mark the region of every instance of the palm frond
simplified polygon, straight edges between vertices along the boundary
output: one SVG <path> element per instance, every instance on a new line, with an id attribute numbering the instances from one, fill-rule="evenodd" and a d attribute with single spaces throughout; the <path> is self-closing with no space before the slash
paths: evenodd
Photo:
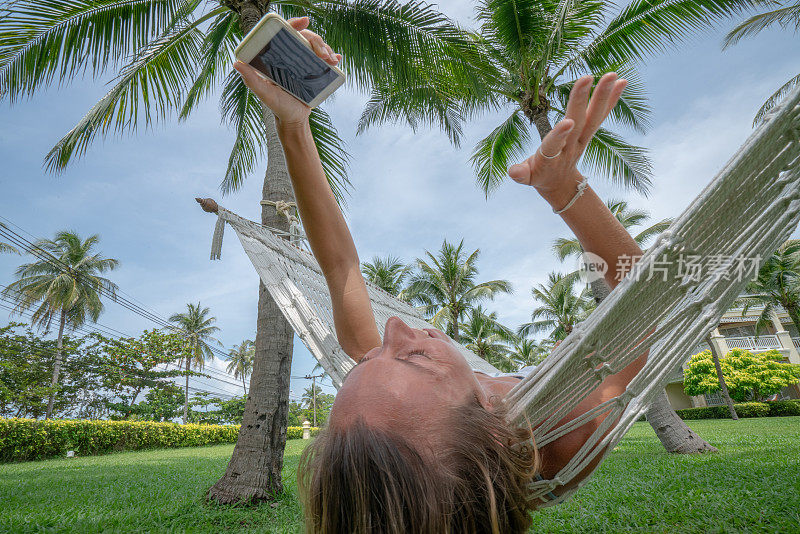
<path id="1" fill-rule="evenodd" d="M 48 86 L 54 81 L 67 82 L 88 70 L 94 76 L 100 75 L 165 31 L 178 19 L 187 17 L 200 0 L 21 0 L 5 3 L 0 18 L 0 98 L 8 98 L 13 101 Z"/>
<path id="2" fill-rule="evenodd" d="M 586 47 L 581 55 L 591 63 L 600 64 L 604 61 L 617 61 L 640 60 L 673 47 L 703 31 L 711 29 L 718 23 L 752 8 L 769 4 L 772 0 L 634 0 L 627 5 L 613 18 L 602 32 Z"/>
<path id="3" fill-rule="evenodd" d="M 476 173 L 476 179 L 479 186 L 487 196 L 501 184 L 507 175 L 507 170 L 511 163 L 515 163 L 523 158 L 531 141 L 529 126 L 520 111 L 515 110 L 510 117 L 477 144 L 471 157 L 471 161 Z"/>
<path id="4" fill-rule="evenodd" d="M 754 127 L 761 123 L 767 115 L 796 85 L 800 84 L 800 73 L 798 75 L 792 78 L 770 96 L 759 109 L 754 119 L 753 124 Z"/>
<path id="5" fill-rule="evenodd" d="M 194 77 L 194 81 L 188 91 L 179 114 L 179 119 L 186 119 L 201 101 L 208 96 L 214 86 L 223 79 L 225 70 L 230 66 L 231 60 L 235 48 L 242 37 L 238 22 L 238 14 L 232 11 L 227 11 L 218 15 L 204 33 L 202 47 L 202 54 L 199 60 L 199 69 Z"/>
<path id="6" fill-rule="evenodd" d="M 726 36 L 723 42 L 723 49 L 736 45 L 741 39 L 754 36 L 773 25 L 778 25 L 785 28 L 793 25 L 795 31 L 800 30 L 800 1 L 794 4 L 783 6 L 777 9 L 755 15 L 745 20 L 730 31 Z"/>
<path id="7" fill-rule="evenodd" d="M 202 42 L 202 32 L 197 28 L 208 19 L 219 14 L 217 9 L 193 22 L 181 25 L 144 47 L 120 73 L 110 91 L 50 150 L 45 159 L 48 170 L 58 172 L 64 169 L 74 155 L 82 156 L 97 134 L 105 135 L 111 129 L 118 133 L 128 130 L 135 130 L 141 121 L 148 125 L 163 119 L 181 102 L 183 91 L 192 78 L 194 57 L 199 56 Z"/>
<path id="8" fill-rule="evenodd" d="M 589 143 L 583 157 L 583 163 L 592 171 L 623 187 L 634 190 L 646 196 L 651 185 L 651 164 L 645 148 L 629 144 L 616 134 L 601 127 Z"/>

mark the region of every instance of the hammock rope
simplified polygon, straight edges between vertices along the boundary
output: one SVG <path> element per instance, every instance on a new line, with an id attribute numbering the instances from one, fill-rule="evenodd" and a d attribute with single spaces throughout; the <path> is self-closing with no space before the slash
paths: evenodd
<path id="1" fill-rule="evenodd" d="M 548 506 L 564 501 L 585 483 L 589 476 L 554 500 L 542 497 L 574 480 L 593 460 L 608 453 L 647 409 L 654 395 L 664 388 L 667 377 L 678 368 L 701 339 L 717 325 L 722 315 L 757 272 L 760 260 L 771 254 L 796 229 L 800 213 L 800 93 L 799 85 L 751 136 L 714 179 L 659 238 L 609 296 L 534 371 L 511 390 L 505 399 L 512 422 L 531 425 L 535 442 L 540 448 L 604 413 L 606 417 L 574 457 L 551 480 L 538 480 L 530 485 L 530 497 Z M 265 285 L 304 344 L 320 362 L 338 389 L 353 363 L 336 341 L 329 292 L 314 256 L 266 228 L 220 207 L 212 245 L 212 259 L 219 259 L 225 223 L 230 224 Z M 623 393 L 566 422 L 562 420 L 608 376 L 624 368 L 648 349 L 647 362 Z M 368 290 L 380 335 L 388 318 L 396 315 L 413 328 L 430 328 L 419 311 L 368 282 Z M 498 370 L 462 346 L 457 346 L 474 369 L 492 373 Z M 743 264 L 752 263 L 748 276 L 743 276 Z"/>

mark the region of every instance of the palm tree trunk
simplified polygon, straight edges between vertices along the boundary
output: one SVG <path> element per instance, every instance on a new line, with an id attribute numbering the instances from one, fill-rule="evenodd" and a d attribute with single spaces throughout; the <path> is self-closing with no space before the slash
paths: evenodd
<path id="1" fill-rule="evenodd" d="M 58 384 L 62 363 L 63 336 L 66 320 L 66 314 L 64 309 L 62 308 L 60 312 L 59 327 L 57 341 L 56 354 L 51 382 L 51 391 L 49 395 L 45 419 L 50 419 L 53 411 L 55 396 L 55 389 Z"/>
<path id="2" fill-rule="evenodd" d="M 535 113 L 528 117 L 536 127 L 541 139 L 542 139 L 552 130 L 552 126 L 550 123 L 549 118 L 546 112 L 541 113 Z"/>
<path id="3" fill-rule="evenodd" d="M 242 379 L 244 394 L 246 397 L 247 393 L 245 378 L 245 375 L 243 373 L 242 378 Z"/>
<path id="4" fill-rule="evenodd" d="M 260 282 L 255 350 L 250 393 L 246 400 L 242 424 L 233 454 L 224 475 L 208 492 L 208 498 L 224 504 L 270 500 L 283 491 L 281 474 L 288 422 L 289 378 L 291 366 L 294 333 L 277 305 L 267 291 L 264 284 Z M 279 139 L 273 114 L 265 108 L 264 119 L 267 130 L 267 146 L 268 164 L 263 189 L 263 199 L 273 201 L 294 201 L 294 196 L 282 146 Z M 262 205 L 262 224 L 289 232 L 289 222 L 270 206 Z"/>
<path id="5" fill-rule="evenodd" d="M 708 340 L 708 344 L 711 349 L 712 358 L 714 363 L 723 397 L 729 410 L 732 420 L 738 420 L 739 419 L 722 373 L 721 365 L 718 352 L 714 343 L 713 344 L 709 338 Z"/>
<path id="6" fill-rule="evenodd" d="M 190 371 L 191 359 L 187 355 L 186 360 L 186 368 L 185 391 L 185 400 L 183 418 L 183 424 L 187 424 L 188 420 L 189 394 L 189 375 Z"/>
<path id="7" fill-rule="evenodd" d="M 781 303 L 784 308 L 787 312 L 796 328 L 799 334 L 800 332 L 800 309 L 797 305 L 787 304 Z"/>

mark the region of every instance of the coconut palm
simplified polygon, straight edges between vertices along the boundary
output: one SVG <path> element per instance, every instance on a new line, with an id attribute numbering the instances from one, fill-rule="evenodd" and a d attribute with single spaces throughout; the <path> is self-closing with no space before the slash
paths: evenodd
<path id="1" fill-rule="evenodd" d="M 96 78 L 115 72 L 109 92 L 57 143 L 46 157 L 47 168 L 59 172 L 74 158 L 83 154 L 96 137 L 128 132 L 175 116 L 185 121 L 209 95 L 219 92 L 222 120 L 234 130 L 235 138 L 221 185 L 222 192 L 236 191 L 265 154 L 267 162 L 261 200 L 292 202 L 294 198 L 284 156 L 271 111 L 263 107 L 230 68 L 234 47 L 269 10 L 287 17 L 305 14 L 325 23 L 313 28 L 344 58 L 342 65 L 357 88 L 367 89 L 378 80 L 406 88 L 447 65 L 448 71 L 467 73 L 472 63 L 472 50 L 463 34 L 431 5 L 416 2 L 401 4 L 395 0 L 239 0 L 223 2 L 204 0 L 15 0 L 0 7 L 0 99 L 18 100 L 56 83 L 62 85 L 86 73 Z M 287 412 L 279 407 L 288 403 L 288 363 L 293 347 L 293 331 L 263 285 L 259 286 L 254 384 L 277 384 L 281 387 L 250 391 L 242 427 L 228 470 L 209 492 L 209 497 L 223 503 L 270 499 L 283 491 L 281 471 Z M 341 200 L 347 184 L 346 172 L 347 157 L 329 116 L 320 108 L 312 110 L 311 127 L 331 187 Z M 288 233 L 290 223 L 270 205 L 261 204 L 261 223 Z M 264 441 L 278 446 L 263 447 Z"/>
<path id="2" fill-rule="evenodd" d="M 504 180 L 509 165 L 529 155 L 533 127 L 541 139 L 551 130 L 553 122 L 563 118 L 569 91 L 579 76 L 589 74 L 598 78 L 606 72 L 617 71 L 629 80 L 629 85 L 610 117 L 611 123 L 642 133 L 648 129 L 650 114 L 643 85 L 633 64 L 666 49 L 753 5 L 767 4 L 766 0 L 634 0 L 623 7 L 613 2 L 594 0 L 477 0 L 475 13 L 480 28 L 472 37 L 477 56 L 467 77 L 443 68 L 420 78 L 416 87 L 399 89 L 390 83 L 377 84 L 360 121 L 359 132 L 378 122 L 405 120 L 413 127 L 423 123 L 441 127 L 456 145 L 460 142 L 462 124 L 482 112 L 502 113 L 506 119 L 474 147 L 472 158 L 478 184 L 488 194 Z M 615 182 L 643 193 L 650 187 L 651 165 L 644 149 L 627 143 L 621 136 L 602 127 L 589 142 L 583 161 L 585 167 Z"/>
<path id="3" fill-rule="evenodd" d="M 460 342 L 467 348 L 500 370 L 507 372 L 513 371 L 515 367 L 514 362 L 511 357 L 511 348 L 509 344 L 514 340 L 515 336 L 511 330 L 499 323 L 495 312 L 487 313 L 482 306 L 477 306 L 468 312 L 466 321 L 459 326 Z"/>
<path id="4" fill-rule="evenodd" d="M 626 201 L 610 199 L 606 203 L 609 209 L 626 230 L 641 225 L 646 224 L 650 217 L 649 213 L 644 210 L 630 208 Z M 552 249 L 557 258 L 562 261 L 571 256 L 578 256 L 584 252 L 577 238 L 558 238 L 553 242 Z M 638 233 L 633 238 L 641 248 L 645 248 L 650 239 L 658 235 L 668 228 L 673 219 L 667 218 L 649 226 Z"/>
<path id="5" fill-rule="evenodd" d="M 62 365 L 63 332 L 80 327 L 87 319 L 96 322 L 104 309 L 102 297 L 115 298 L 117 286 L 101 274 L 115 269 L 119 264 L 118 260 L 104 257 L 94 249 L 99 242 L 99 235 L 93 235 L 84 240 L 74 232 L 62 231 L 56 234 L 53 240 L 42 239 L 35 242 L 33 248 L 41 259 L 35 262 L 20 265 L 15 272 L 17 279 L 3 290 L 3 295 L 16 301 L 14 312 L 19 313 L 33 308 L 32 325 L 48 329 L 54 319 L 58 321 L 57 346 L 45 419 L 51 418 Z"/>
<path id="6" fill-rule="evenodd" d="M 233 346 L 229 351 L 228 358 L 227 372 L 233 374 L 235 378 L 241 378 L 244 392 L 247 396 L 246 378 L 248 378 L 252 371 L 254 354 L 255 350 L 253 340 L 244 340 L 238 345 Z"/>
<path id="7" fill-rule="evenodd" d="M 209 343 L 222 344 L 211 335 L 220 329 L 214 325 L 216 318 L 209 315 L 211 310 L 207 307 L 202 307 L 199 302 L 195 304 L 188 303 L 186 312 L 173 314 L 169 317 L 169 321 L 175 324 L 179 329 L 181 334 L 185 336 L 191 345 L 191 355 L 185 358 L 186 375 L 185 384 L 185 400 L 183 421 L 185 425 L 188 421 L 189 395 L 189 381 L 192 365 L 196 368 L 202 370 L 207 359 L 214 359 L 214 353 Z M 180 361 L 179 366 L 184 362 Z"/>
<path id="8" fill-rule="evenodd" d="M 594 303 L 585 287 L 581 290 L 576 289 L 577 276 L 573 274 L 565 275 L 560 273 L 550 272 L 548 276 L 548 281 L 544 284 L 539 284 L 532 289 L 532 296 L 539 305 L 532 311 L 531 322 L 522 324 L 518 329 L 518 335 L 525 337 L 538 333 L 547 332 L 554 340 L 562 340 L 573 330 L 574 326 L 585 319 L 594 308 Z"/>
<path id="9" fill-rule="evenodd" d="M 478 274 L 477 261 L 480 253 L 479 248 L 468 254 L 464 249 L 463 239 L 457 246 L 445 241 L 436 255 L 426 250 L 424 259 L 417 259 L 415 269 L 410 278 L 407 293 L 410 302 L 421 306 L 436 328 L 443 328 L 452 339 L 459 339 L 459 321 L 463 318 L 464 314 L 484 300 L 493 299 L 498 293 L 511 293 L 511 283 L 505 280 L 495 280 L 477 283 L 476 279 Z"/>
<path id="10" fill-rule="evenodd" d="M 362 263 L 362 272 L 365 278 L 387 292 L 397 297 L 404 297 L 405 283 L 410 273 L 410 269 L 397 258 L 391 255 L 384 258 L 376 256 L 370 261 Z"/>
<path id="11" fill-rule="evenodd" d="M 513 344 L 513 351 L 510 358 L 516 363 L 518 369 L 528 366 L 535 366 L 539 364 L 549 355 L 553 348 L 554 344 L 552 340 L 548 338 L 537 342 L 536 340 L 524 337 L 517 337 Z"/>
<path id="12" fill-rule="evenodd" d="M 793 28 L 796 33 L 800 28 L 800 2 L 774 2 L 769 5 L 775 8 L 748 18 L 728 33 L 724 41 L 723 50 L 736 44 L 743 38 L 752 37 L 764 30 L 777 25 L 784 29 Z M 761 107 L 754 118 L 753 125 L 755 126 L 763 120 L 769 111 L 775 107 L 800 81 L 800 73 L 790 79 L 770 96 Z"/>
<path id="13" fill-rule="evenodd" d="M 4 242 L 0 240 L 0 253 L 10 253 L 19 254 L 19 250 L 15 247 L 9 243 Z M 7 229 L 7 226 L 0 221 L 0 230 Z"/>
<path id="14" fill-rule="evenodd" d="M 771 324 L 771 315 L 782 307 L 789 315 L 796 328 L 800 331 L 800 240 L 789 240 L 784 243 L 770 256 L 765 259 L 761 265 L 757 277 L 746 286 L 746 294 L 738 299 L 736 305 L 743 305 L 743 316 L 752 306 L 764 306 L 756 324 L 756 331 L 760 332 L 767 326 Z"/>

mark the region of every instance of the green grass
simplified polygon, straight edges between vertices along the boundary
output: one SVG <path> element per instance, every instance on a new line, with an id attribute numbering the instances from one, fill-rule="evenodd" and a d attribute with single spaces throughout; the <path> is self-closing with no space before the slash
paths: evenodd
<path id="1" fill-rule="evenodd" d="M 688 424 L 720 449 L 720 454 L 687 456 L 667 455 L 647 424 L 638 422 L 585 487 L 570 502 L 534 514 L 535 532 L 720 532 L 800 532 L 800 417 L 744 419 L 737 423 L 725 420 L 692 421 Z M 254 507 L 222 507 L 203 503 L 204 492 L 223 472 L 232 451 L 232 445 L 120 453 L 105 456 L 0 465 L 0 532 L 302 532 L 302 520 L 295 489 L 295 474 L 303 440 L 289 441 L 284 474 L 288 491 L 275 505 L 265 504 Z"/>

